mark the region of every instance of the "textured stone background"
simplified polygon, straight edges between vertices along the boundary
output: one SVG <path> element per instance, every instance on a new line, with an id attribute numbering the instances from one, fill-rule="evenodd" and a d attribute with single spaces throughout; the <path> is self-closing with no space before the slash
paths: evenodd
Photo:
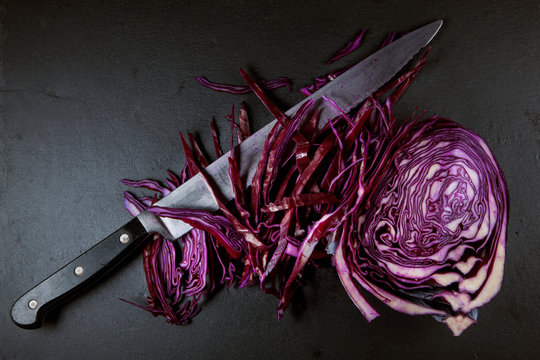
<path id="1" fill-rule="evenodd" d="M 540 158 L 539 63 L 539 6 L 537 1 L 312 1 L 155 1 L 1 1 L 0 85 L 0 277 L 0 359 L 123 359 L 140 358 L 227 359 L 391 358 L 474 359 L 532 359 L 539 354 L 540 267 L 538 234 Z M 122 302 L 118 298 L 143 302 L 146 292 L 140 254 L 107 279 L 51 314 L 40 330 L 21 330 L 10 322 L 9 307 L 18 296 L 131 218 L 123 209 L 121 178 L 164 178 L 164 168 L 180 169 L 183 161 L 177 130 L 196 132 L 210 146 L 207 120 L 214 115 L 222 127 L 221 138 L 228 139 L 227 115 L 233 102 L 248 101 L 257 129 L 270 118 L 254 96 L 230 96 L 208 91 L 193 80 L 198 74 L 224 83 L 241 83 L 236 66 L 244 66 L 259 77 L 291 76 L 297 88 L 332 68 L 323 62 L 364 27 L 370 30 L 362 48 L 340 64 L 357 61 L 374 51 L 389 31 L 405 32 L 437 19 L 446 21 L 435 41 L 427 64 L 397 107 L 397 114 L 407 116 L 417 107 L 456 120 L 487 139 L 507 176 L 511 200 L 507 261 L 504 284 L 498 296 L 480 311 L 479 323 L 457 338 L 429 317 L 409 317 L 378 306 L 383 316 L 368 325 L 348 298 L 333 269 L 320 269 L 304 289 L 302 302 L 279 323 L 274 312 L 277 302 L 256 288 L 224 290 L 207 303 L 191 325 L 178 328 Z M 272 95 L 284 108 L 295 103 L 301 96 L 280 89 Z"/>

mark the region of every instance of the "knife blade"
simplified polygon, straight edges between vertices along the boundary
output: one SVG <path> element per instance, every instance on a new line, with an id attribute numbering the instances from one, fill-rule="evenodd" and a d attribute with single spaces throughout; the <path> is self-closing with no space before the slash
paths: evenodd
<path id="1" fill-rule="evenodd" d="M 143 211 L 136 217 L 21 296 L 12 306 L 11 317 L 14 323 L 20 327 L 30 329 L 40 327 L 46 312 L 80 291 L 110 271 L 143 243 L 145 238 L 151 233 L 159 233 L 171 240 L 177 239 L 193 228 L 180 220 L 157 217 Z M 360 103 L 394 76 L 418 51 L 429 43 L 443 25 L 441 19 L 424 26 L 412 32 L 374 53 L 287 111 L 285 115 L 291 117 L 307 101 L 313 101 L 319 108 L 321 125 L 338 114 L 334 106 L 327 105 L 323 98 L 330 98 L 346 113 Z M 190 179 L 155 204 L 155 206 L 198 209 L 216 211 L 219 207 L 200 174 Z M 274 120 L 238 145 L 237 151 L 243 159 L 238 170 L 248 185 L 253 177 L 267 137 L 277 120 Z M 228 201 L 234 197 L 228 173 L 228 152 L 205 168 L 206 174 L 216 186 L 219 193 Z"/>

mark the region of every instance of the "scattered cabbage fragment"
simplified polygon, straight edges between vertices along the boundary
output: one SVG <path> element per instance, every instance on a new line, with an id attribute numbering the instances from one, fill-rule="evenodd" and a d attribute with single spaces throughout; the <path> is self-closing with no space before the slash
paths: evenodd
<path id="1" fill-rule="evenodd" d="M 203 76 L 199 76 L 195 78 L 201 85 L 206 87 L 215 91 L 222 92 L 239 95 L 248 93 L 252 91 L 248 86 L 224 84 L 213 82 L 207 79 Z M 288 78 L 284 77 L 279 77 L 268 81 L 264 80 L 259 80 L 258 82 L 263 88 L 267 90 L 271 90 L 283 87 L 287 88 L 290 93 L 291 89 L 291 85 L 292 81 Z"/>

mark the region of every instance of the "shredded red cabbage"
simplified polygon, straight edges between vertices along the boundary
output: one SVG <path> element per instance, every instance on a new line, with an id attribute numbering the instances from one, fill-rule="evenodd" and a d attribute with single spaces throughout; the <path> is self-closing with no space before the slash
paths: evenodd
<path id="1" fill-rule="evenodd" d="M 149 180 L 123 182 L 130 186 L 146 188 L 157 192 L 157 196 L 139 198 L 125 192 L 126 208 L 134 215 L 146 210 L 155 215 L 180 219 L 193 226 L 194 230 L 174 244 L 157 235 L 144 251 L 144 267 L 150 296 L 144 308 L 177 324 L 187 323 L 198 311 L 201 299 L 221 286 L 236 284 L 241 287 L 257 282 L 263 291 L 278 298 L 277 317 L 282 317 L 301 281 L 301 275 L 307 266 L 314 266 L 322 259 L 331 259 L 349 296 L 369 322 L 380 314 L 363 296 L 367 292 L 395 310 L 412 315 L 428 314 L 443 322 L 457 335 L 476 321 L 478 308 L 493 298 L 500 288 L 503 272 L 507 218 L 507 192 L 504 177 L 489 148 L 481 138 L 451 120 L 436 118 L 421 120 L 416 115 L 399 124 L 391 110 L 424 64 L 425 56 L 412 69 L 385 85 L 351 113 L 343 113 L 320 127 L 318 111 L 310 101 L 288 119 L 264 93 L 265 86 L 240 70 L 250 90 L 254 92 L 278 121 L 268 137 L 248 192 L 243 187 L 234 150 L 229 153 L 229 176 L 233 185 L 234 200 L 226 203 L 217 191 L 212 190 L 220 210 L 214 214 L 198 210 L 162 208 L 152 204 L 199 172 L 210 186 L 204 170 L 209 162 L 192 135 L 189 143 L 181 136 L 187 163 L 180 176 L 168 171 L 169 177 L 162 183 Z M 231 144 L 235 133 L 239 142 L 249 135 L 249 121 L 243 103 L 237 117 L 233 111 L 228 117 L 232 125 Z M 359 46 L 363 32 L 332 59 L 346 55 Z M 222 154 L 215 127 L 211 122 L 216 157 Z M 236 88 L 210 83 L 209 87 L 234 92 Z M 394 40 L 396 34 L 390 34 L 381 46 Z M 327 103 L 337 107 L 333 99 L 324 99 Z"/>
<path id="2" fill-rule="evenodd" d="M 223 92 L 233 94 L 244 94 L 248 93 L 252 91 L 249 86 L 233 85 L 216 83 L 206 79 L 203 75 L 195 78 L 200 84 L 208 88 L 219 92 Z M 279 77 L 274 79 L 266 81 L 262 79 L 257 81 L 261 87 L 267 90 L 271 90 L 283 87 L 287 88 L 290 93 L 292 83 L 291 79 L 284 77 Z"/>
<path id="3" fill-rule="evenodd" d="M 152 241 L 147 244 L 143 253 L 143 262 L 147 285 L 149 292 L 148 307 L 129 302 L 134 305 L 149 311 L 155 316 L 160 315 L 164 316 L 168 322 L 176 324 L 187 324 L 200 311 L 199 304 L 201 299 L 212 294 L 220 285 L 231 286 L 234 280 L 239 279 L 242 286 L 249 284 L 249 275 L 237 272 L 237 265 L 243 262 L 238 260 L 245 252 L 245 246 L 236 230 L 226 218 L 195 210 L 182 210 L 182 219 L 194 227 L 192 231 L 183 236 L 176 242 L 172 242 L 159 235 L 155 235 Z M 128 186 L 145 188 L 158 192 L 154 197 L 138 197 L 128 192 L 124 193 L 125 207 L 134 216 L 145 210 L 150 212 L 167 214 L 168 209 L 152 207 L 159 197 L 165 196 L 199 171 L 201 166 L 209 163 L 203 154 L 194 137 L 190 134 L 189 138 L 194 150 L 184 143 L 190 150 L 186 152 L 187 162 L 180 177 L 167 169 L 169 177 L 164 181 L 167 185 L 151 180 L 134 181 L 122 180 Z M 222 155 L 214 126 L 211 121 L 217 157 Z"/>
<path id="4" fill-rule="evenodd" d="M 360 33 L 356 35 L 354 39 L 349 42 L 345 47 L 341 49 L 327 61 L 327 64 L 331 64 L 349 54 L 360 46 L 366 32 L 364 28 Z"/>
<path id="5" fill-rule="evenodd" d="M 303 86 L 299 91 L 306 96 L 309 96 L 340 75 L 349 69 L 351 66 L 349 65 L 330 72 L 324 75 L 315 78 L 312 84 Z M 366 30 L 361 31 L 355 38 L 342 49 L 337 52 L 326 64 L 330 64 L 349 54 L 359 47 L 363 39 Z M 380 49 L 388 45 L 392 42 L 397 39 L 397 33 L 390 33 L 380 45 Z"/>

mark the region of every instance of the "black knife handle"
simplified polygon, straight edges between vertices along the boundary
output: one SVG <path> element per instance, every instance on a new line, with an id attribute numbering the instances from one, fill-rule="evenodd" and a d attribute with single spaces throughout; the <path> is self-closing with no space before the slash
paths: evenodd
<path id="1" fill-rule="evenodd" d="M 138 219 L 136 217 L 122 227 L 69 263 L 20 297 L 13 305 L 11 311 L 11 317 L 15 324 L 22 328 L 33 329 L 41 326 L 45 313 L 72 295 L 80 291 L 108 272 L 116 265 L 120 263 L 134 250 L 143 243 L 148 234 Z"/>

